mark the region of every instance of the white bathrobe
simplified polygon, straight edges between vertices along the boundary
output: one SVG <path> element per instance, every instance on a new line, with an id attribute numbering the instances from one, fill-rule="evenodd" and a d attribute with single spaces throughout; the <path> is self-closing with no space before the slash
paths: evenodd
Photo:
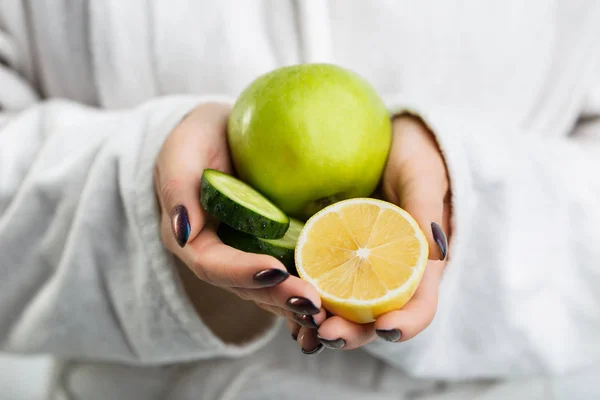
<path id="1" fill-rule="evenodd" d="M 592 0 L 419 1 L 277 0 L 154 0 L 0 0 L 0 349 L 7 352 L 49 354 L 61 361 L 52 395 L 60 399 L 392 399 L 437 390 L 431 379 L 451 381 L 567 373 L 600 360 L 600 118 L 600 57 L 600 2 Z M 328 351 L 316 357 L 305 356 L 275 321 L 263 334 L 240 343 L 224 343 L 198 316 L 183 292 L 170 255 L 162 248 L 151 171 L 160 145 L 182 116 L 197 104 L 213 99 L 233 100 L 256 76 L 280 66 L 308 62 L 332 62 L 352 69 L 370 81 L 390 106 L 390 114 L 408 109 L 422 116 L 437 136 L 448 165 L 453 194 L 454 223 L 451 258 L 442 281 L 437 318 L 421 335 L 403 344 L 373 343 L 364 351 Z"/>

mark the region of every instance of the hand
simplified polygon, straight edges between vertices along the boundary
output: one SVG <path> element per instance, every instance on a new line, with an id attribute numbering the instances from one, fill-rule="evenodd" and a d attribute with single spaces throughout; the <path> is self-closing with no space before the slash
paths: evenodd
<path id="1" fill-rule="evenodd" d="M 437 306 L 438 288 L 445 264 L 448 248 L 445 232 L 449 232 L 450 227 L 449 223 L 451 214 L 449 184 L 445 163 L 433 135 L 420 120 L 412 116 L 404 115 L 395 118 L 393 122 L 393 143 L 382 181 L 383 194 L 385 199 L 398 205 L 410 213 L 415 219 L 427 237 L 430 251 L 430 258 L 420 285 L 411 300 L 400 310 L 392 311 L 381 316 L 373 323 L 361 325 L 350 322 L 338 316 L 329 317 L 319 326 L 318 330 L 303 328 L 288 322 L 289 329 L 297 336 L 303 349 L 321 350 L 319 342 L 328 347 L 336 348 L 353 349 L 368 343 L 379 336 L 389 341 L 395 342 L 409 340 L 427 327 L 433 319 Z"/>
<path id="2" fill-rule="evenodd" d="M 320 320 L 324 319 L 319 296 L 314 287 L 301 279 L 289 275 L 284 266 L 273 257 L 239 251 L 222 243 L 216 233 L 217 222 L 204 212 L 200 204 L 201 177 L 204 169 L 209 168 L 231 173 L 232 169 L 229 157 L 226 130 L 230 107 L 223 104 L 212 103 L 202 105 L 193 110 L 172 132 L 166 140 L 157 158 L 155 170 L 155 189 L 160 204 L 162 240 L 167 249 L 180 259 L 194 274 L 181 273 L 186 288 L 194 285 L 186 285 L 185 279 L 199 279 L 209 284 L 226 290 L 242 298 L 256 302 L 261 308 L 290 319 L 295 317 L 296 313 L 313 314 Z M 223 324 L 223 315 L 217 311 L 218 321 Z M 202 291 L 195 290 L 193 296 L 202 296 Z"/>

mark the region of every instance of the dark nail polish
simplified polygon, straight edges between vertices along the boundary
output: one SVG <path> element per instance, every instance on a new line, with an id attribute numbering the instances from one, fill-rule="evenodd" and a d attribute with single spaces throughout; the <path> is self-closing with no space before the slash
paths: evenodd
<path id="1" fill-rule="evenodd" d="M 343 338 L 339 338 L 334 340 L 325 339 L 321 337 L 317 334 L 317 338 L 319 339 L 320 343 L 324 345 L 326 347 L 332 349 L 341 349 L 345 347 L 346 343 L 346 342 Z"/>
<path id="2" fill-rule="evenodd" d="M 401 337 L 401 331 L 398 329 L 393 329 L 387 330 L 377 329 L 376 332 L 378 336 L 389 342 L 397 342 Z"/>
<path id="3" fill-rule="evenodd" d="M 317 344 L 319 345 L 312 350 L 308 351 L 302 348 L 302 353 L 306 355 L 316 355 L 321 353 L 324 349 L 324 348 L 323 344 Z"/>
<path id="4" fill-rule="evenodd" d="M 291 336 L 294 341 L 297 341 L 298 337 L 298 335 L 294 333 L 291 333 Z"/>
<path id="5" fill-rule="evenodd" d="M 311 301 L 303 297 L 291 297 L 286 302 L 288 309 L 293 312 L 299 314 L 318 314 L 321 310 L 315 306 Z"/>
<path id="6" fill-rule="evenodd" d="M 319 328 L 313 316 L 312 315 L 302 314 L 294 314 L 294 319 L 297 323 L 303 327 L 314 329 L 315 329 Z"/>
<path id="7" fill-rule="evenodd" d="M 254 275 L 254 281 L 259 285 L 263 287 L 269 287 L 274 286 L 286 280 L 290 276 L 288 272 L 278 269 L 268 269 L 259 272 Z"/>
<path id="8" fill-rule="evenodd" d="M 433 237 L 440 251 L 441 255 L 440 260 L 445 260 L 447 255 L 448 248 L 448 244 L 446 235 L 441 227 L 436 223 L 432 221 L 431 226 Z"/>
<path id="9" fill-rule="evenodd" d="M 171 217 L 171 223 L 172 231 L 177 243 L 181 247 L 185 246 L 189 238 L 191 231 L 191 227 L 188 214 L 186 207 L 182 205 L 178 205 L 172 210 Z"/>

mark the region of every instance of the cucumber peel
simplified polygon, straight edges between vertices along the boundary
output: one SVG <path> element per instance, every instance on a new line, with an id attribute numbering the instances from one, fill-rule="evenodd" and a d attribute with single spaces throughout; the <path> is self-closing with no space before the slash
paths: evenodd
<path id="1" fill-rule="evenodd" d="M 239 231 L 264 239 L 278 239 L 283 237 L 288 229 L 290 220 L 288 216 L 263 195 L 250 186 L 235 177 L 213 169 L 205 169 L 201 181 L 201 204 L 204 209 L 223 223 Z"/>
<path id="2" fill-rule="evenodd" d="M 247 252 L 270 255 L 278 259 L 286 268 L 290 274 L 297 276 L 297 272 L 295 267 L 294 254 L 297 241 L 304 224 L 298 220 L 290 219 L 289 227 L 284 236 L 279 239 L 266 239 L 260 238 L 238 231 L 227 225 L 223 224 L 219 226 L 217 233 L 223 243 L 240 250 Z"/>

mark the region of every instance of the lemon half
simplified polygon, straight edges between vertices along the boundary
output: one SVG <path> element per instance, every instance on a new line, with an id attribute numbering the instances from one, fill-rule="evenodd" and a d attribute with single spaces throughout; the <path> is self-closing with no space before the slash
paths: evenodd
<path id="1" fill-rule="evenodd" d="M 327 310 L 348 320 L 358 323 L 370 323 L 383 313 L 402 308 L 414 294 L 421 280 L 428 258 L 428 244 L 425 236 L 414 219 L 406 211 L 391 203 L 369 198 L 357 198 L 338 202 L 323 209 L 308 220 L 299 237 L 295 253 L 296 267 L 300 277 L 313 284 L 317 289 Z"/>

